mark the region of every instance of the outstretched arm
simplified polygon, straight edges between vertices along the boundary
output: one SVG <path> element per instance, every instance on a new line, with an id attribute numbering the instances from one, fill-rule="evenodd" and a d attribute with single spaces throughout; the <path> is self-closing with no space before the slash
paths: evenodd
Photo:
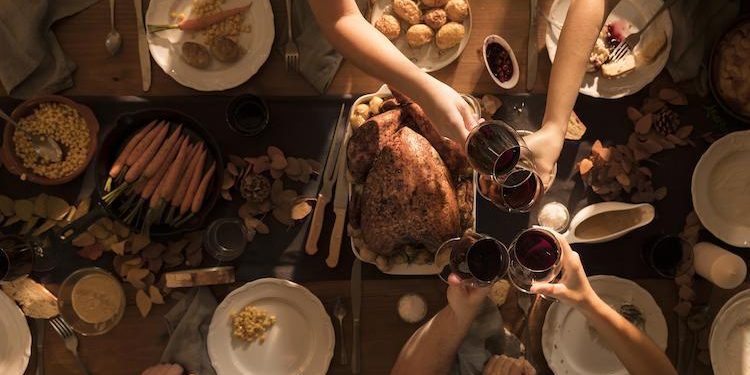
<path id="1" fill-rule="evenodd" d="M 345 57 L 366 73 L 396 88 L 420 104 L 440 133 L 462 144 L 470 128 L 476 124 L 470 108 L 460 96 L 453 89 L 421 70 L 407 58 L 384 36 L 363 17 L 354 0 L 308 0 L 322 31 L 334 47 Z"/>
<path id="2" fill-rule="evenodd" d="M 591 51 L 607 16 L 620 0 L 572 0 L 559 38 L 557 50 L 551 71 L 544 117 L 541 130 L 526 138 L 526 142 L 534 153 L 536 166 L 541 175 L 546 176 L 552 169 L 558 158 L 561 151 L 570 115 L 577 98 L 579 89 L 584 76 Z"/>
<path id="3" fill-rule="evenodd" d="M 601 299 L 591 287 L 582 266 L 578 254 L 574 252 L 563 238 L 557 236 L 564 249 L 563 261 L 564 265 L 564 274 L 560 282 L 556 284 L 544 284 L 532 286 L 532 292 L 554 297 L 565 303 L 569 304 L 582 313 L 604 341 L 615 353 L 628 371 L 633 374 L 652 375 L 669 375 L 677 373 L 665 353 L 642 331 L 628 321 Z"/>
<path id="4" fill-rule="evenodd" d="M 460 280 L 454 274 L 449 277 L 448 298 L 448 305 L 440 311 L 429 321 L 415 332 L 404 346 L 392 370 L 391 375 L 437 375 L 448 374 L 455 359 L 459 346 L 467 334 L 472 323 L 491 288 L 472 288 L 462 285 Z"/>

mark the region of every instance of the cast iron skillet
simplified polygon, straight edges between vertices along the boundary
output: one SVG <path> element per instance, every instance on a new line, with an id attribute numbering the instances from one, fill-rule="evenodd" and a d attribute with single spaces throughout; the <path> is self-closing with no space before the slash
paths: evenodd
<path id="1" fill-rule="evenodd" d="M 95 190 L 92 196 L 92 209 L 88 214 L 62 229 L 60 239 L 65 242 L 70 240 L 87 229 L 91 224 L 104 217 L 119 219 L 122 215 L 117 209 L 123 199 L 119 198 L 113 205 L 108 207 L 102 199 L 105 194 L 104 187 L 111 166 L 128 140 L 140 129 L 153 120 L 166 120 L 173 124 L 183 124 L 183 133 L 191 134 L 193 141 L 199 138 L 203 140 L 209 151 L 205 171 L 212 162 L 216 162 L 216 169 L 212 182 L 207 189 L 205 199 L 200 212 L 179 228 L 175 228 L 161 224 L 151 226 L 150 233 L 151 238 L 169 238 L 201 228 L 206 217 L 214 206 L 220 194 L 224 166 L 221 151 L 218 144 L 210 132 L 201 125 L 194 119 L 180 112 L 170 109 L 149 109 L 132 113 L 122 114 L 117 120 L 114 126 L 104 138 L 95 159 Z M 140 227 L 131 225 L 131 229 L 136 232 L 140 231 Z"/>
<path id="2" fill-rule="evenodd" d="M 718 55 L 720 46 L 723 44 L 725 38 L 738 27 L 746 23 L 750 23 L 750 16 L 744 16 L 739 18 L 729 27 L 722 34 L 715 42 L 712 48 L 710 57 L 709 57 L 708 80 L 710 90 L 721 108 L 727 113 L 744 124 L 746 126 L 750 125 L 750 116 L 744 115 L 735 110 L 732 106 L 723 99 L 719 92 L 718 85 Z"/>

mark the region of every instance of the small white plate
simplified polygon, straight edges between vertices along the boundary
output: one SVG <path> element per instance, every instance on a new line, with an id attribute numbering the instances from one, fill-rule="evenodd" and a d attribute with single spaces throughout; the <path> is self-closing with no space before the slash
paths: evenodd
<path id="1" fill-rule="evenodd" d="M 651 82 L 662 70 L 666 64 L 671 50 L 672 24 L 668 11 L 664 11 L 654 22 L 642 37 L 641 42 L 643 43 L 650 33 L 665 32 L 667 36 L 667 44 L 658 56 L 650 63 L 636 67 L 635 71 L 619 78 L 610 79 L 602 77 L 600 72 L 586 73 L 579 92 L 587 96 L 615 99 L 636 93 Z M 662 0 L 624 0 L 619 2 L 607 18 L 606 23 L 621 19 L 625 20 L 631 24 L 630 32 L 634 33 L 644 26 L 663 4 Z M 549 24 L 545 39 L 546 45 L 550 60 L 554 62 L 561 26 L 565 20 L 571 0 L 555 0 L 549 12 Z"/>
<path id="2" fill-rule="evenodd" d="M 203 44 L 197 32 L 187 32 L 179 30 L 168 30 L 155 33 L 148 33 L 149 50 L 154 60 L 164 71 L 182 85 L 202 91 L 218 91 L 230 89 L 244 83 L 256 73 L 268 58 L 274 39 L 274 17 L 269 0 L 226 0 L 221 9 L 229 9 L 253 3 L 244 18 L 244 25 L 249 25 L 251 29 L 250 33 L 240 32 L 239 45 L 246 51 L 237 62 L 229 64 L 222 63 L 213 58 L 207 69 L 199 69 L 187 64 L 181 57 L 182 42 L 193 41 Z M 182 13 L 189 17 L 193 2 L 189 0 L 152 0 L 149 5 L 145 19 L 147 24 L 175 24 L 172 13 Z"/>
<path id="3" fill-rule="evenodd" d="M 545 318 L 542 333 L 542 348 L 548 364 L 556 375 L 569 374 L 581 375 L 594 374 L 624 375 L 628 373 L 612 350 L 606 347 L 599 335 L 591 328 L 582 314 L 565 304 L 555 303 L 550 307 Z M 668 334 L 666 321 L 661 310 L 652 296 L 644 289 L 632 281 L 612 276 L 603 275 L 589 277 L 590 285 L 604 301 L 616 309 L 625 304 L 635 305 L 642 313 L 645 321 L 645 332 L 662 351 L 666 348 Z"/>
<path id="4" fill-rule="evenodd" d="M 712 325 L 709 340 L 709 348 L 711 355 L 712 367 L 716 375 L 745 375 L 750 374 L 750 331 L 750 290 L 745 290 L 731 298 L 722 308 L 716 316 Z"/>
<path id="5" fill-rule="evenodd" d="M 750 130 L 735 132 L 725 136 L 712 144 L 702 156 L 695 168 L 692 178 L 692 200 L 697 214 L 704 226 L 715 235 L 728 244 L 739 247 L 750 247 L 750 221 L 747 214 L 750 209 L 750 198 L 748 194 L 748 185 L 750 181 Z"/>
<path id="6" fill-rule="evenodd" d="M 271 278 L 264 278 L 248 283 L 232 292 L 223 300 L 214 313 L 209 329 L 207 347 L 211 362 L 218 375 L 324 375 L 328 370 L 335 344 L 333 327 L 330 318 L 319 299 L 304 287 L 289 281 Z M 232 336 L 231 313 L 239 311 L 249 304 L 264 309 L 277 318 L 276 324 L 269 329 L 264 343 L 255 342 L 248 344 Z"/>
<path id="7" fill-rule="evenodd" d="M 401 28 L 401 35 L 395 39 L 391 41 L 403 54 L 425 72 L 432 72 L 443 68 L 457 59 L 461 54 L 468 43 L 470 37 L 472 26 L 472 17 L 471 10 L 469 7 L 469 14 L 463 22 L 465 30 L 465 34 L 462 40 L 458 45 L 446 50 L 440 50 L 435 44 L 434 39 L 429 43 L 423 46 L 415 48 L 410 47 L 407 41 L 406 32 L 410 25 L 401 19 L 393 13 L 392 8 L 393 0 L 371 0 L 371 9 L 370 20 L 373 25 L 383 14 L 392 14 L 400 22 Z M 437 31 L 433 30 L 436 36 Z M 471 2 L 467 0 L 467 5 Z"/>
<path id="8" fill-rule="evenodd" d="M 0 290 L 0 374 L 7 375 L 23 375 L 27 367 L 31 352 L 31 334 L 25 316 L 15 303 L 4 293 Z"/>

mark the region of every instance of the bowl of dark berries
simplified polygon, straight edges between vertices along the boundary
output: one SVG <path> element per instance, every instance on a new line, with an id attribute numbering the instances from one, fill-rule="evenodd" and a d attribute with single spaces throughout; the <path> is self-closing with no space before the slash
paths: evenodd
<path id="1" fill-rule="evenodd" d="M 501 88 L 510 89 L 517 85 L 519 78 L 519 70 L 517 61 L 514 52 L 506 40 L 499 36 L 495 35 L 490 35 L 485 38 L 483 46 L 483 56 L 485 65 L 490 75 L 493 79 Z"/>

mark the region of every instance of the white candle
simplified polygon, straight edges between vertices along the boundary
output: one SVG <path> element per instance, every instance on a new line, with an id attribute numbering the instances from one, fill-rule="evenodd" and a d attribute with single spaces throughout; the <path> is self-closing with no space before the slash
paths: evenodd
<path id="1" fill-rule="evenodd" d="M 722 248 L 710 243 L 702 242 L 695 245 L 693 250 L 694 254 L 694 263 L 696 272 L 719 287 L 725 289 L 733 289 L 740 285 L 745 279 L 747 272 L 747 266 L 743 259 L 736 255 Z"/>

